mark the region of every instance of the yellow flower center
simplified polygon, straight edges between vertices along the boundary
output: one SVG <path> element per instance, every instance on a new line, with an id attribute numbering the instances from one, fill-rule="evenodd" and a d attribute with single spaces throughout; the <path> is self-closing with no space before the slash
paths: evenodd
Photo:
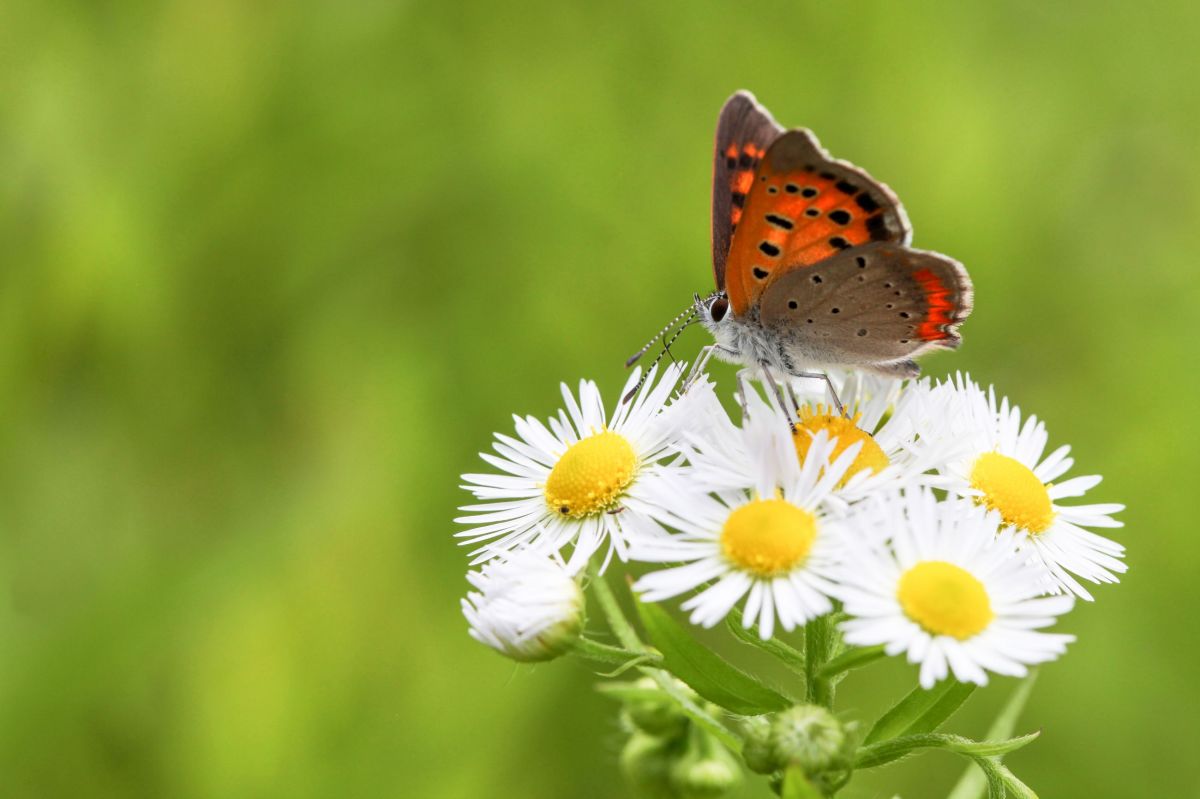
<path id="1" fill-rule="evenodd" d="M 857 412 L 852 418 L 825 412 L 824 406 L 818 405 L 815 412 L 807 407 L 800 409 L 800 421 L 795 427 L 793 436 L 796 449 L 802 463 L 807 456 L 813 439 L 819 431 L 825 430 L 835 443 L 830 460 L 836 460 L 849 446 L 862 441 L 862 447 L 839 483 L 843 485 L 855 474 L 865 469 L 878 473 L 889 465 L 889 458 L 871 435 L 857 426 L 862 414 Z"/>
<path id="2" fill-rule="evenodd" d="M 1007 525 L 1014 526 L 1033 534 L 1044 532 L 1052 523 L 1055 515 L 1046 485 L 1025 465 L 1010 457 L 993 452 L 982 455 L 976 460 L 970 474 L 970 485 L 984 494 L 977 501 L 989 508 L 998 511 Z"/>
<path id="3" fill-rule="evenodd" d="M 755 500 L 732 511 L 727 518 L 721 533 L 721 547 L 726 558 L 737 567 L 760 577 L 772 577 L 786 573 L 799 564 L 807 557 L 816 537 L 816 520 L 812 514 L 783 499 L 775 498 Z"/>
<path id="4" fill-rule="evenodd" d="M 958 566 L 943 561 L 926 561 L 913 566 L 901 576 L 897 592 L 898 599 L 905 614 L 929 633 L 936 635 L 948 635 L 963 641 L 983 631 L 994 617 L 986 590 L 977 578 Z"/>
<path id="5" fill-rule="evenodd" d="M 638 460 L 633 447 L 625 437 L 611 430 L 591 435 L 571 445 L 553 467 L 544 487 L 544 494 L 547 504 L 554 513 L 571 518 L 579 518 L 610 509 L 633 480 L 637 470 Z"/>

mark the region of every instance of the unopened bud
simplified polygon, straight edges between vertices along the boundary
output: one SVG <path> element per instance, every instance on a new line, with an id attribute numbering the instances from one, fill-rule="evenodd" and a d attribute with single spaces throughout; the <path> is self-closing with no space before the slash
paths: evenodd
<path id="1" fill-rule="evenodd" d="M 681 799 L 717 799 L 726 796 L 741 786 L 742 774 L 737 761 L 729 751 L 709 734 L 698 727 L 694 726 L 690 728 L 688 750 L 671 767 L 670 782 Z"/>
<path id="2" fill-rule="evenodd" d="M 638 729 L 655 736 L 667 738 L 678 738 L 687 731 L 688 720 L 682 709 L 676 700 L 660 689 L 653 678 L 643 677 L 634 683 L 635 687 L 642 690 L 637 697 L 627 700 L 625 709 L 629 719 Z M 681 683 L 679 683 L 683 690 L 691 691 Z"/>
<path id="3" fill-rule="evenodd" d="M 580 636 L 584 621 L 584 597 L 578 583 L 559 562 L 547 556 L 526 550 L 515 553 L 507 560 L 490 562 L 480 571 L 468 573 L 467 578 L 478 591 L 469 593 L 462 603 L 462 610 L 469 623 L 471 637 L 522 663 L 550 660 L 570 650 Z"/>
<path id="4" fill-rule="evenodd" d="M 626 744 L 620 756 L 620 767 L 623 774 L 635 790 L 637 795 L 646 799 L 679 799 L 670 781 L 671 766 L 684 749 L 681 740 L 664 739 L 636 730 Z"/>
<path id="5" fill-rule="evenodd" d="M 771 773 L 797 764 L 809 775 L 815 775 L 845 763 L 848 740 L 846 730 L 833 714 L 821 706 L 799 705 L 761 720 L 750 723 L 743 755 L 749 768 L 760 773 Z"/>

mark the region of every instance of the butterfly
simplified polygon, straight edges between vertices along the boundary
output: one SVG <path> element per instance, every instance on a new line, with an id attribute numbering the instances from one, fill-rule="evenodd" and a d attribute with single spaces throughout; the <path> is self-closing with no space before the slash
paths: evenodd
<path id="1" fill-rule="evenodd" d="M 716 340 L 705 354 L 762 371 L 768 380 L 772 370 L 783 375 L 825 377 L 805 370 L 847 366 L 893 377 L 915 377 L 921 372 L 914 358 L 932 350 L 957 348 L 962 340 L 956 329 L 972 310 L 972 285 L 964 267 L 946 255 L 910 248 L 911 228 L 903 207 L 889 188 L 849 162 L 832 158 L 808 129 L 784 130 L 750 92 L 738 91 L 723 105 L 717 125 L 712 198 L 712 256 L 716 290 L 685 312 L 702 323 Z"/>

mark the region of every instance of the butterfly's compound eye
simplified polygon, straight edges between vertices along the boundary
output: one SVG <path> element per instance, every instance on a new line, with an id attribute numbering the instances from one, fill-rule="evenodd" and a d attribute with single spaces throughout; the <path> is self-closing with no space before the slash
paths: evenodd
<path id="1" fill-rule="evenodd" d="M 709 310 L 712 321 L 717 322 L 721 321 L 727 313 L 729 304 L 728 299 L 723 297 L 719 297 L 710 304 Z"/>

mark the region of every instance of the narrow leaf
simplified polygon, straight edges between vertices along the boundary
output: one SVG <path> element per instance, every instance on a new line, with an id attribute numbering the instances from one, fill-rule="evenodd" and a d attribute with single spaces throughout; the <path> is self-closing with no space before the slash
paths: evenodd
<path id="1" fill-rule="evenodd" d="M 845 672 L 867 665 L 885 656 L 884 647 L 880 645 L 871 647 L 855 647 L 843 652 L 826 663 L 819 671 L 818 676 L 825 679 L 830 679 Z"/>
<path id="2" fill-rule="evenodd" d="M 1036 671 L 1031 671 L 1029 675 L 1021 681 L 987 732 L 986 739 L 995 740 L 1010 737 L 1015 729 L 1016 723 L 1031 693 L 1036 677 Z M 979 799 L 985 788 L 986 774 L 982 768 L 978 769 L 969 766 L 964 772 L 949 795 L 947 799 Z"/>
<path id="3" fill-rule="evenodd" d="M 741 642 L 759 649 L 772 655 L 798 674 L 803 675 L 805 670 L 805 654 L 777 638 L 762 640 L 753 629 L 747 629 L 741 624 L 736 615 L 731 613 L 727 619 L 727 626 L 731 633 Z"/>
<path id="4" fill-rule="evenodd" d="M 756 715 L 781 710 L 792 705 L 792 700 L 738 669 L 698 642 L 657 605 L 637 601 L 636 606 L 651 643 L 663 654 L 662 666 L 687 684 L 701 696 L 732 712 L 743 715 Z"/>
<path id="5" fill-rule="evenodd" d="M 928 690 L 917 687 L 880 718 L 871 729 L 864 740 L 864 744 L 870 744 L 904 735 L 909 735 L 933 731 L 952 715 L 974 690 L 976 686 L 969 683 L 961 683 L 950 677 Z"/>
<path id="6" fill-rule="evenodd" d="M 1001 741 L 976 741 L 957 735 L 930 733 L 903 736 L 865 746 L 858 751 L 855 762 L 856 768 L 871 768 L 895 761 L 920 749 L 934 748 L 943 749 L 974 758 L 984 758 L 1002 755 L 1023 747 L 1038 737 L 1036 732 L 1025 736 Z"/>

